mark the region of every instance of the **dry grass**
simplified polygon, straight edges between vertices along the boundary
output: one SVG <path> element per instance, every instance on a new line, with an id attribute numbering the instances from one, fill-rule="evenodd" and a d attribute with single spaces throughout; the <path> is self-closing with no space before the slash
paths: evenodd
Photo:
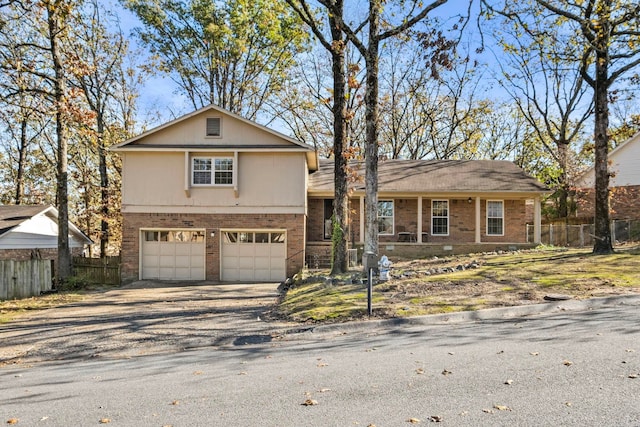
<path id="1" fill-rule="evenodd" d="M 85 298 L 83 295 L 76 293 L 59 293 L 33 297 L 22 299 L 0 301 L 0 324 L 6 323 L 18 317 L 27 313 L 39 310 L 43 310 L 54 307 L 79 301 Z"/>
<path id="2" fill-rule="evenodd" d="M 374 285 L 374 316 L 379 317 L 397 317 L 474 310 L 496 307 L 539 303 L 544 301 L 545 294 L 562 294 L 578 299 L 636 293 L 640 293 L 640 247 L 618 250 L 615 254 L 603 256 L 592 255 L 589 250 L 551 248 L 504 254 L 476 254 L 470 256 L 423 260 L 398 261 L 393 264 L 391 280 Z M 278 312 L 281 316 L 298 321 L 341 321 L 362 317 L 366 314 L 366 285 L 326 285 L 323 281 L 314 281 L 312 277 L 307 279 L 307 283 L 294 287 L 282 299 Z M 442 273 L 442 270 L 449 270 L 476 262 L 479 267 Z"/>

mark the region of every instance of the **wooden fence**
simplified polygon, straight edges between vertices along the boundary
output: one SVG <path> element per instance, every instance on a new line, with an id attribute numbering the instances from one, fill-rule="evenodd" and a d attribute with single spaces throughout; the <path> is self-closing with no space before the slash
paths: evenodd
<path id="1" fill-rule="evenodd" d="M 0 260 L 0 300 L 24 298 L 40 295 L 43 291 L 48 291 L 52 289 L 52 265 L 50 260 L 34 259 L 24 261 L 4 260 Z"/>
<path id="2" fill-rule="evenodd" d="M 73 275 L 89 283 L 115 285 L 120 285 L 120 267 L 121 261 L 120 257 L 91 258 L 79 257 L 73 257 Z"/>

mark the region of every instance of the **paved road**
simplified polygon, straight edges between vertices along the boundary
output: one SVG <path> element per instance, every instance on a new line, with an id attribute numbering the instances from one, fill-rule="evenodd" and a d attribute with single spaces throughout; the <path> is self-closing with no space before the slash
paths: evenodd
<path id="1" fill-rule="evenodd" d="M 497 318 L 448 324 L 358 325 L 346 328 L 319 328 L 314 332 L 270 336 L 257 344 L 239 340 L 220 347 L 201 348 L 176 354 L 154 355 L 123 359 L 91 359 L 0 368 L 0 422 L 17 419 L 20 426 L 90 426 L 105 422 L 117 426 L 402 426 L 441 420 L 443 425 L 458 426 L 640 426 L 640 305 L 637 298 L 585 310 L 511 319 Z"/>

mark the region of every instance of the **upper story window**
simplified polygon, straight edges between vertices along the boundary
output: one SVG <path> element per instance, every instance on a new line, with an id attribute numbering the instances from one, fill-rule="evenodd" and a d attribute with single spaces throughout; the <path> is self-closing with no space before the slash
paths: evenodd
<path id="1" fill-rule="evenodd" d="M 432 222 L 431 235 L 449 235 L 449 204 L 448 200 L 432 200 Z"/>
<path id="2" fill-rule="evenodd" d="M 504 235 L 504 210 L 503 201 L 487 201 L 487 235 Z"/>
<path id="3" fill-rule="evenodd" d="M 196 186 L 201 185 L 233 185 L 233 157 L 194 157 L 192 160 L 192 185 Z"/>
<path id="4" fill-rule="evenodd" d="M 206 136 L 209 137 L 220 137 L 221 135 L 221 118 L 217 117 L 213 118 L 207 118 L 206 121 Z"/>
<path id="5" fill-rule="evenodd" d="M 394 204 L 393 200 L 383 200 L 378 202 L 378 233 L 381 235 L 390 235 L 394 234 Z"/>

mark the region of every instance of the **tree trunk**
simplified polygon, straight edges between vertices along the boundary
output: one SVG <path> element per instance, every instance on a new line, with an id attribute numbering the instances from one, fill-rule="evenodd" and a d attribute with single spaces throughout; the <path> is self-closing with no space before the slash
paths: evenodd
<path id="1" fill-rule="evenodd" d="M 24 196 L 24 169 L 27 159 L 27 148 L 28 144 L 27 127 L 28 123 L 26 118 L 22 118 L 21 123 L 21 132 L 20 143 L 18 149 L 18 167 L 16 179 L 15 204 L 20 205 Z"/>
<path id="2" fill-rule="evenodd" d="M 559 141 L 557 145 L 558 149 L 558 153 L 559 165 L 561 170 L 559 178 L 558 201 L 558 208 L 557 217 L 567 220 L 569 215 L 568 202 L 568 186 L 567 181 L 568 159 L 567 153 L 569 146 L 568 142 Z"/>
<path id="3" fill-rule="evenodd" d="M 107 147 L 106 149 L 104 138 L 104 116 L 102 112 L 98 112 L 97 117 L 97 137 L 98 143 L 99 165 L 101 196 L 101 223 L 100 246 L 100 257 L 103 258 L 106 256 L 106 250 L 109 240 L 109 222 L 108 224 L 110 199 L 109 188 L 109 180 L 107 168 L 106 153 Z"/>
<path id="4" fill-rule="evenodd" d="M 331 53 L 332 61 L 334 100 L 333 108 L 334 122 L 334 196 L 332 230 L 332 265 L 331 274 L 340 274 L 348 271 L 347 249 L 348 239 L 348 191 L 347 170 L 348 166 L 347 159 L 343 154 L 346 147 L 346 104 L 345 91 L 346 84 L 345 43 L 343 39 L 343 33 L 333 18 L 330 17 L 330 22 L 333 44 Z M 337 11 L 342 15 L 342 0 L 336 3 Z"/>
<path id="5" fill-rule="evenodd" d="M 595 67 L 595 130 L 594 134 L 595 144 L 595 163 L 594 167 L 595 175 L 595 242 L 593 250 L 593 254 L 608 254 L 613 252 L 611 236 L 609 213 L 609 203 L 608 138 L 608 65 L 610 60 L 608 56 L 608 36 L 602 35 L 599 45 L 595 50 L 596 54 Z"/>
<path id="6" fill-rule="evenodd" d="M 56 4 L 47 3 L 49 35 L 50 46 L 55 77 L 54 82 L 54 89 L 56 124 L 57 152 L 57 188 L 56 195 L 58 207 L 58 254 L 57 275 L 58 283 L 63 283 L 71 275 L 71 259 L 69 243 L 68 188 L 68 161 L 67 156 L 68 148 L 65 107 L 66 101 L 66 90 L 62 56 L 60 50 L 59 38 L 61 30 L 60 13 Z"/>
<path id="7" fill-rule="evenodd" d="M 370 0 L 369 5 L 369 38 L 367 50 L 365 55 L 366 71 L 365 113 L 366 129 L 365 158 L 365 236 L 364 249 L 365 253 L 379 255 L 378 250 L 378 142 L 378 63 L 379 45 L 378 36 L 381 5 L 379 0 Z M 365 265 L 365 269 L 374 268 L 378 266 Z"/>

